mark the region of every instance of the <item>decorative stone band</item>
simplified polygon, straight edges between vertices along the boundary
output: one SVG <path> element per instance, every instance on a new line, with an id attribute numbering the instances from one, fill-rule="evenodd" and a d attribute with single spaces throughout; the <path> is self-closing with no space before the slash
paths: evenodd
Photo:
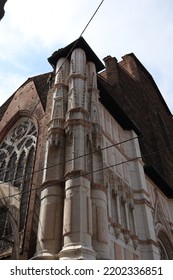
<path id="1" fill-rule="evenodd" d="M 73 120 L 68 120 L 65 124 L 65 128 L 69 127 L 67 126 L 81 125 L 85 127 L 90 128 L 91 127 L 91 123 L 87 121 L 80 119 L 71 119 Z"/>
<path id="2" fill-rule="evenodd" d="M 67 172 L 64 177 L 66 181 L 67 180 L 75 178 L 81 177 L 81 176 L 87 179 L 91 179 L 89 177 L 90 173 L 89 175 L 88 172 L 84 170 L 72 170 L 74 171 Z"/>
<path id="3" fill-rule="evenodd" d="M 148 197 L 150 197 L 149 193 L 145 190 L 143 189 L 139 190 L 133 190 L 133 193 L 136 194 L 144 194 Z"/>
<path id="4" fill-rule="evenodd" d="M 152 208 L 151 202 L 148 200 L 144 198 L 140 199 L 134 199 L 134 203 L 140 205 L 146 205 L 151 208 Z"/>
<path id="5" fill-rule="evenodd" d="M 68 84 L 72 79 L 81 79 L 85 81 L 87 80 L 87 76 L 86 78 L 85 74 L 77 73 L 73 73 L 69 75 L 67 79 Z"/>
<path id="6" fill-rule="evenodd" d="M 51 128 L 51 130 L 49 131 L 47 139 L 49 143 L 49 145 L 53 145 L 61 147 L 63 145 L 64 137 L 64 130 L 63 130 L 59 128 Z"/>
<path id="7" fill-rule="evenodd" d="M 92 190 L 100 190 L 106 193 L 107 193 L 107 188 L 103 185 L 101 184 L 93 183 L 91 187 Z"/>
<path id="8" fill-rule="evenodd" d="M 44 182 L 43 182 L 41 186 L 43 188 L 40 190 L 44 190 L 43 189 L 53 185 L 59 185 L 60 183 L 64 183 L 63 179 L 62 181 L 58 180 L 49 180 Z"/>
<path id="9" fill-rule="evenodd" d="M 154 240 L 150 239 L 146 240 L 140 240 L 139 238 L 139 244 L 144 245 L 153 245 L 157 247 L 158 247 L 158 243 Z"/>
<path id="10" fill-rule="evenodd" d="M 53 129 L 53 127 L 49 130 L 48 135 L 48 139 L 50 135 L 53 134 L 60 134 L 64 135 L 64 129 L 58 127 L 54 127 Z"/>
<path id="11" fill-rule="evenodd" d="M 52 119 L 48 124 L 49 130 L 50 132 L 50 129 L 60 129 L 58 132 L 62 133 L 61 132 L 62 129 L 64 129 L 64 125 L 65 119 L 61 118 L 56 118 Z"/>
<path id="12" fill-rule="evenodd" d="M 72 112 L 77 113 L 79 112 L 84 113 L 88 115 L 89 115 L 88 110 L 87 112 L 84 108 L 80 107 L 76 107 L 78 108 L 73 108 L 69 110 L 70 113 L 74 113 Z"/>
<path id="13" fill-rule="evenodd" d="M 56 83 L 58 84 L 54 84 L 53 88 L 51 88 L 52 93 L 55 89 L 63 88 L 68 90 L 68 86 L 63 83 Z"/>

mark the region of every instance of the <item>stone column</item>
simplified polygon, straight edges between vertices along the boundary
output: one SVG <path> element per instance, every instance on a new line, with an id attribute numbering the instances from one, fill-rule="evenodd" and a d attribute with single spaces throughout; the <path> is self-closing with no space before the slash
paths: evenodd
<path id="1" fill-rule="evenodd" d="M 84 155 L 86 151 L 87 136 L 90 130 L 89 115 L 87 107 L 88 101 L 88 97 L 86 73 L 86 57 L 85 53 L 82 49 L 78 48 L 72 52 L 70 64 L 69 88 L 68 97 L 68 110 L 66 116 L 65 132 L 66 134 L 66 156 L 65 195 L 64 218 L 63 231 L 64 245 L 62 250 L 59 254 L 59 258 L 62 260 L 67 259 L 95 259 L 95 253 L 92 247 L 91 241 L 92 231 L 91 195 L 91 185 L 89 176 L 87 174 L 88 171 L 86 167 L 86 158 Z"/>
<path id="2" fill-rule="evenodd" d="M 93 230 L 92 242 L 94 250 L 96 251 L 96 259 L 109 259 L 108 240 L 108 226 L 107 193 L 107 189 L 104 184 L 103 161 L 102 153 L 101 148 L 103 147 L 102 140 L 102 128 L 100 122 L 99 100 L 99 92 L 97 86 L 97 77 L 96 70 L 95 66 L 93 62 L 87 62 L 87 76 L 89 96 L 89 107 L 91 126 L 91 136 L 92 158 L 92 190 L 91 194 L 92 200 Z"/>
<path id="3" fill-rule="evenodd" d="M 155 231 L 154 227 L 152 209 L 148 192 L 145 175 L 142 161 L 138 139 L 136 139 L 126 142 L 126 151 L 130 159 L 139 158 L 138 160 L 133 160 L 128 162 L 132 191 L 134 195 L 134 209 L 136 221 L 136 229 L 139 240 L 139 244 L 138 248 L 141 255 L 141 259 L 158 259 L 159 256 L 157 244 Z M 132 131 L 126 131 L 126 139 L 136 138 L 136 134 Z"/>
<path id="4" fill-rule="evenodd" d="M 41 201 L 38 232 L 37 249 L 34 259 L 58 259 L 58 254 L 62 247 L 62 230 L 64 195 L 64 170 L 65 148 L 65 138 L 64 127 L 66 108 L 68 86 L 67 85 L 67 80 L 69 68 L 69 62 L 64 58 L 58 59 L 55 76 L 55 84 L 52 90 L 53 94 L 53 100 L 51 118 L 50 122 L 48 124 L 48 134 L 45 161 L 45 167 L 41 195 Z"/>

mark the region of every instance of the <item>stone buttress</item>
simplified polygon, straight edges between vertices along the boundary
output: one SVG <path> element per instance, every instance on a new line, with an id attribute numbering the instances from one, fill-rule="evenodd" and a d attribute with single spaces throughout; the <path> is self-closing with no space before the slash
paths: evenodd
<path id="1" fill-rule="evenodd" d="M 57 253 L 61 250 L 62 244 L 62 224 L 63 216 L 64 194 L 64 169 L 65 147 L 65 137 L 64 128 L 66 108 L 68 87 L 66 83 L 69 69 L 69 62 L 62 57 L 57 63 L 55 74 L 55 83 L 51 91 L 53 95 L 51 118 L 50 122 L 48 124 L 48 134 L 46 148 L 45 165 L 41 195 L 41 201 L 38 233 L 37 250 L 34 258 L 41 259 L 58 259 Z"/>
<path id="2" fill-rule="evenodd" d="M 52 106 L 52 114 L 48 129 L 47 151 L 45 161 L 45 169 L 43 181 L 43 188 L 41 194 L 41 203 L 37 250 L 35 258 L 56 259 L 108 259 L 108 233 L 107 210 L 107 199 L 102 168 L 103 161 L 101 149 L 102 143 L 102 128 L 100 124 L 100 118 L 98 96 L 96 66 L 93 57 L 93 53 L 88 56 L 88 50 L 80 46 L 76 46 L 68 58 L 62 54 L 64 49 L 58 53 L 58 57 L 56 57 L 55 84 L 53 88 L 54 96 Z"/>

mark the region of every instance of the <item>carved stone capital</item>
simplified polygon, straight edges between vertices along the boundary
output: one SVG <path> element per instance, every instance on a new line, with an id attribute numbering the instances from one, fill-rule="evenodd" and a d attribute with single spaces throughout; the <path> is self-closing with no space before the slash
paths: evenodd
<path id="1" fill-rule="evenodd" d="M 57 146 L 61 146 L 63 144 L 64 140 L 63 137 L 64 139 L 64 130 L 63 130 L 59 128 L 51 128 L 49 131 L 48 137 L 48 141 L 50 146 L 54 145 Z"/>
<path id="2" fill-rule="evenodd" d="M 122 232 L 124 236 L 124 240 L 126 244 L 129 242 L 130 236 L 130 231 L 127 229 L 122 229 Z"/>
<path id="3" fill-rule="evenodd" d="M 139 243 L 139 239 L 137 235 L 131 235 L 131 237 L 135 251 L 137 248 Z"/>
<path id="4" fill-rule="evenodd" d="M 121 232 L 121 225 L 119 224 L 114 224 L 114 232 L 117 239 L 118 239 L 119 236 Z"/>

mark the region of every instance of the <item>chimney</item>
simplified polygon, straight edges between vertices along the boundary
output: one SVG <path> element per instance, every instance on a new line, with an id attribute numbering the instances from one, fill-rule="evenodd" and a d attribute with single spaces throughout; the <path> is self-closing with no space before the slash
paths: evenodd
<path id="1" fill-rule="evenodd" d="M 107 80 L 113 85 L 114 85 L 119 81 L 118 74 L 118 66 L 117 59 L 114 57 L 108 56 L 103 59 L 105 63 L 107 76 Z"/>

